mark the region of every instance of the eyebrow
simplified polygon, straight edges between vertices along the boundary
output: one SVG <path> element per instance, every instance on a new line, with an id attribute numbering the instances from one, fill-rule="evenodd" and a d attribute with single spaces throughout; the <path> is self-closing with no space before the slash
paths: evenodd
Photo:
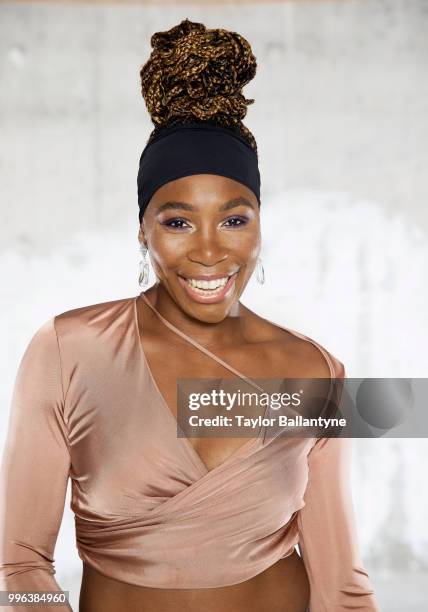
<path id="1" fill-rule="evenodd" d="M 157 208 L 156 216 L 165 210 L 175 210 L 196 211 L 195 207 L 188 203 L 179 201 L 167 201 Z M 241 196 L 230 200 L 221 205 L 218 210 L 221 212 L 243 205 L 255 209 L 254 205 L 247 199 Z"/>

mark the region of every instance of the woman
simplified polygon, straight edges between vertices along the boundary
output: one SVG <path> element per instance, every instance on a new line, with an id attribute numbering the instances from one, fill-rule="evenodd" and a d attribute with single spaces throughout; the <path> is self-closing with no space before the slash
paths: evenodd
<path id="1" fill-rule="evenodd" d="M 248 382 L 256 378 L 344 378 L 344 365 L 313 339 L 263 319 L 238 301 L 254 270 L 263 283 L 260 255 L 260 184 L 255 138 L 241 122 L 248 104 L 240 90 L 255 74 L 256 62 L 247 41 L 236 33 L 210 29 L 186 19 L 169 31 L 152 36 L 153 53 L 141 71 L 143 95 L 156 126 L 141 157 L 139 177 L 139 240 L 144 253 L 147 248 L 157 279 L 155 285 L 134 297 L 68 310 L 45 323 L 33 337 L 19 367 L 2 467 L 3 590 L 60 591 L 53 575 L 53 552 L 62 515 L 68 477 L 72 479 L 72 509 L 75 514 L 77 548 L 84 565 L 79 608 L 81 612 L 153 611 L 318 612 L 379 609 L 359 552 L 349 485 L 350 440 L 345 438 L 281 437 L 247 439 L 240 437 L 177 437 L 177 378 L 231 378 L 231 373 Z M 147 262 L 143 262 L 139 284 L 147 285 Z"/>

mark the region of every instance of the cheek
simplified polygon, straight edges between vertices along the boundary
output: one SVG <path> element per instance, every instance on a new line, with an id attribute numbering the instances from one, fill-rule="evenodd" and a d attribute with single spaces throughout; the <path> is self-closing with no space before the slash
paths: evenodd
<path id="1" fill-rule="evenodd" d="M 171 241 L 167 240 L 157 241 L 153 240 L 151 245 L 150 254 L 152 264 L 156 267 L 166 270 L 170 268 L 174 268 L 182 259 L 186 254 L 186 250 L 184 241 Z"/>
<path id="2" fill-rule="evenodd" d="M 236 237 L 231 243 L 231 250 L 233 250 L 240 254 L 241 257 L 245 257 L 247 260 L 256 259 L 259 255 L 261 244 L 260 240 L 260 236 L 256 233 L 248 233 L 244 232 Z"/>
<path id="3" fill-rule="evenodd" d="M 163 269 L 167 269 L 173 267 L 180 258 L 180 256 L 176 250 L 170 250 L 164 248 L 160 249 L 151 249 L 151 257 L 153 264 Z"/>

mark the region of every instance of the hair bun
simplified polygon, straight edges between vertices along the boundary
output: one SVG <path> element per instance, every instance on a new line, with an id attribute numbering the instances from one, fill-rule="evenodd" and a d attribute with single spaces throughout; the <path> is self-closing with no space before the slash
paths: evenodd
<path id="1" fill-rule="evenodd" d="M 202 33 L 206 31 L 204 24 L 190 21 L 187 18 L 179 24 L 167 31 L 154 33 L 151 38 L 151 45 L 153 49 L 163 50 L 168 52 L 172 47 L 174 43 L 187 36 L 192 32 L 198 32 Z"/>
<path id="2" fill-rule="evenodd" d="M 238 125 L 246 115 L 248 105 L 254 103 L 254 99 L 246 99 L 242 93 L 242 88 L 255 77 L 257 66 L 256 59 L 247 40 L 237 33 L 221 29 L 208 29 L 202 24 L 185 19 L 168 31 L 154 33 L 151 38 L 152 51 L 149 60 L 140 68 L 141 92 L 155 127 L 165 126 L 180 121 L 185 123 L 193 120 L 213 120 L 224 125 Z M 255 139 L 241 123 L 241 130 L 247 130 L 246 135 L 248 139 Z"/>

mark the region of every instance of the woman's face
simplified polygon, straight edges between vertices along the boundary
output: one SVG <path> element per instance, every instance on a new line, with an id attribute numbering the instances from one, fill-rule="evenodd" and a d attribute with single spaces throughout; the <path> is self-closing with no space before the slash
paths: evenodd
<path id="1" fill-rule="evenodd" d="M 257 199 L 253 192 L 240 182 L 222 176 L 207 174 L 200 174 L 184 177 L 168 182 L 156 191 L 145 211 L 138 237 L 148 248 L 151 262 L 158 280 L 178 305 L 191 316 L 209 322 L 222 320 L 238 300 L 253 273 L 260 251 L 261 242 L 259 208 Z"/>

